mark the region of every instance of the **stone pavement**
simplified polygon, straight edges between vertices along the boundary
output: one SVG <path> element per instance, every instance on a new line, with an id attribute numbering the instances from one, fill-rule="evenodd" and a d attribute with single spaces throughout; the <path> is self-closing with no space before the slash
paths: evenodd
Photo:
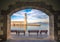
<path id="1" fill-rule="evenodd" d="M 8 40 L 6 41 L 0 41 L 1 42 L 57 42 L 53 40 Z"/>

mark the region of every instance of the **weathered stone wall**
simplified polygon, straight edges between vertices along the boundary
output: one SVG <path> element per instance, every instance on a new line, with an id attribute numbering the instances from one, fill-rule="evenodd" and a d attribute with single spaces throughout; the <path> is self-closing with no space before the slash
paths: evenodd
<path id="1" fill-rule="evenodd" d="M 10 30 L 10 26 L 9 26 L 10 24 L 7 24 L 7 23 L 10 23 L 9 19 L 10 20 L 9 16 L 6 15 L 9 14 L 12 11 L 14 10 L 15 13 L 17 10 L 15 11 L 16 8 L 21 7 L 20 5 L 24 6 L 24 4 L 27 6 L 27 3 L 23 3 L 21 2 L 21 3 L 17 3 L 17 5 L 16 5 L 16 3 L 13 3 L 13 1 L 12 2 L 14 5 L 10 5 L 11 3 L 10 3 L 7 5 L 8 2 L 7 1 L 5 2 L 6 4 L 5 5 L 3 3 L 1 7 L 2 7 L 2 9 L 6 9 L 7 8 L 7 10 L 2 12 L 1 14 L 3 16 L 3 19 L 4 21 L 3 21 L 3 33 L 4 33 L 4 39 L 7 39 L 10 34 L 7 33 L 10 33 L 9 29 Z M 60 31 L 60 22 L 59 22 L 60 21 L 60 15 L 59 15 L 59 12 L 56 13 L 54 13 L 54 11 L 52 10 L 52 7 L 49 4 L 48 7 L 46 7 L 44 6 L 44 4 L 35 3 L 34 5 L 36 5 L 36 6 L 39 5 L 39 6 L 38 6 L 39 8 L 38 9 L 41 8 L 40 5 L 42 5 L 43 8 L 45 7 L 45 9 L 47 9 L 46 12 L 49 10 L 51 13 L 53 13 L 54 16 L 54 20 L 53 23 L 52 23 L 52 21 L 51 22 L 52 23 L 53 27 L 52 27 L 53 29 L 52 29 L 52 33 L 51 34 L 52 36 L 51 37 L 55 38 L 55 40 L 57 40 L 57 37 L 58 39 L 60 38 L 58 37 L 59 35 L 58 35 L 58 31 Z M 30 4 L 29 2 L 28 6 L 32 4 L 33 7 L 33 4 L 32 3 Z M 9 4 L 11 7 L 8 7 Z M 52 20 L 53 20 L 53 17 L 52 17 Z M 4 6 L 6 6 L 5 8 Z M 47 13 L 48 15 L 49 13 Z M 15 6 L 17 6 L 15 7 Z M 44 11 L 44 9 L 43 10 Z M 10 1 L 11 2 L 11 1 Z M 7 2 L 7 3 L 6 2 Z M 9 31 L 9 32 L 8 31 Z M 54 32 L 53 32 L 54 31 Z"/>
<path id="2" fill-rule="evenodd" d="M 58 36 L 58 40 L 60 40 L 60 11 L 57 11 L 57 23 L 56 21 L 57 25 L 57 30 Z"/>
<path id="3" fill-rule="evenodd" d="M 54 14 L 55 14 L 54 17 L 54 29 L 55 27 L 54 32 L 56 33 L 54 33 L 56 41 L 57 40 L 59 40 L 60 38 L 60 21 L 59 23 L 60 19 L 60 11 L 55 11 Z"/>
<path id="4" fill-rule="evenodd" d="M 47 3 L 48 4 L 52 5 L 55 10 L 60 10 L 60 6 L 59 2 L 60 4 L 59 0 L 0 0 L 0 5 L 1 9 L 7 10 L 9 5 L 11 4 L 15 4 L 16 1 L 25 2 L 38 2 L 42 1 Z"/>

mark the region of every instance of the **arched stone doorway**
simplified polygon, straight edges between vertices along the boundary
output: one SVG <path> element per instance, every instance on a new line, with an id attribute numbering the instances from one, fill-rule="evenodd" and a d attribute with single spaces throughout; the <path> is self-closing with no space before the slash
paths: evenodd
<path id="1" fill-rule="evenodd" d="M 10 17 L 12 14 L 13 13 L 26 8 L 30 8 L 40 10 L 44 12 L 48 15 L 49 15 L 49 21 L 50 19 L 49 24 L 50 28 L 49 26 L 50 29 L 49 30 L 50 32 L 51 30 L 49 39 L 52 40 L 56 39 L 54 35 L 55 35 L 54 32 L 54 16 L 52 11 L 54 10 L 52 9 L 51 5 L 46 5 L 48 4 L 38 2 L 37 4 L 37 2 L 33 3 L 34 2 L 29 2 L 28 4 L 25 2 L 20 2 L 20 3 L 12 5 L 9 5 L 9 9 L 6 11 L 7 13 L 6 12 L 7 16 L 6 15 L 7 19 L 6 18 L 7 22 L 4 24 L 7 24 L 6 32 L 7 30 L 6 35 L 6 39 L 9 39 L 10 37 L 10 24 L 11 20 L 10 22 Z"/>
<path id="2" fill-rule="evenodd" d="M 47 16 L 48 14 L 50 19 L 49 18 L 50 21 L 49 22 L 50 28 L 49 26 L 50 30 L 49 28 L 50 34 L 50 35 L 49 39 L 54 40 L 54 31 L 53 33 L 54 29 L 54 23 L 53 25 L 54 21 L 54 16 L 51 14 L 53 13 L 51 13 L 47 10 L 43 8 L 39 8 L 35 6 L 27 6 L 19 8 L 18 8 L 12 11 L 8 16 L 8 21 L 7 19 L 8 25 L 7 27 L 9 28 L 8 32 L 9 30 L 10 32 L 10 17 L 12 14 L 13 13 L 22 9 L 28 8 L 31 7 L 32 9 L 36 8 L 34 9 L 43 10 L 46 14 L 47 12 Z"/>

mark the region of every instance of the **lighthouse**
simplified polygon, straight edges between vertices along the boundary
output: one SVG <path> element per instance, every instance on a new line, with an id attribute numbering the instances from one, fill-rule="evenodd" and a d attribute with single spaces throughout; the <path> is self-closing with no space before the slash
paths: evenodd
<path id="1" fill-rule="evenodd" d="M 27 14 L 25 12 L 25 15 L 24 20 L 25 18 L 24 23 L 27 24 Z"/>
<path id="2" fill-rule="evenodd" d="M 25 12 L 24 17 L 24 26 L 26 32 L 27 30 L 27 14 Z"/>

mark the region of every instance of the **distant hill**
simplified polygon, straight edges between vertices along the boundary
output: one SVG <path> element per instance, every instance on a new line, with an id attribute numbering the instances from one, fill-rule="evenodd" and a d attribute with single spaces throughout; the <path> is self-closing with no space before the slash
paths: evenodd
<path id="1" fill-rule="evenodd" d="M 35 23 L 27 23 L 30 24 L 48 24 L 48 22 L 37 22 Z"/>

